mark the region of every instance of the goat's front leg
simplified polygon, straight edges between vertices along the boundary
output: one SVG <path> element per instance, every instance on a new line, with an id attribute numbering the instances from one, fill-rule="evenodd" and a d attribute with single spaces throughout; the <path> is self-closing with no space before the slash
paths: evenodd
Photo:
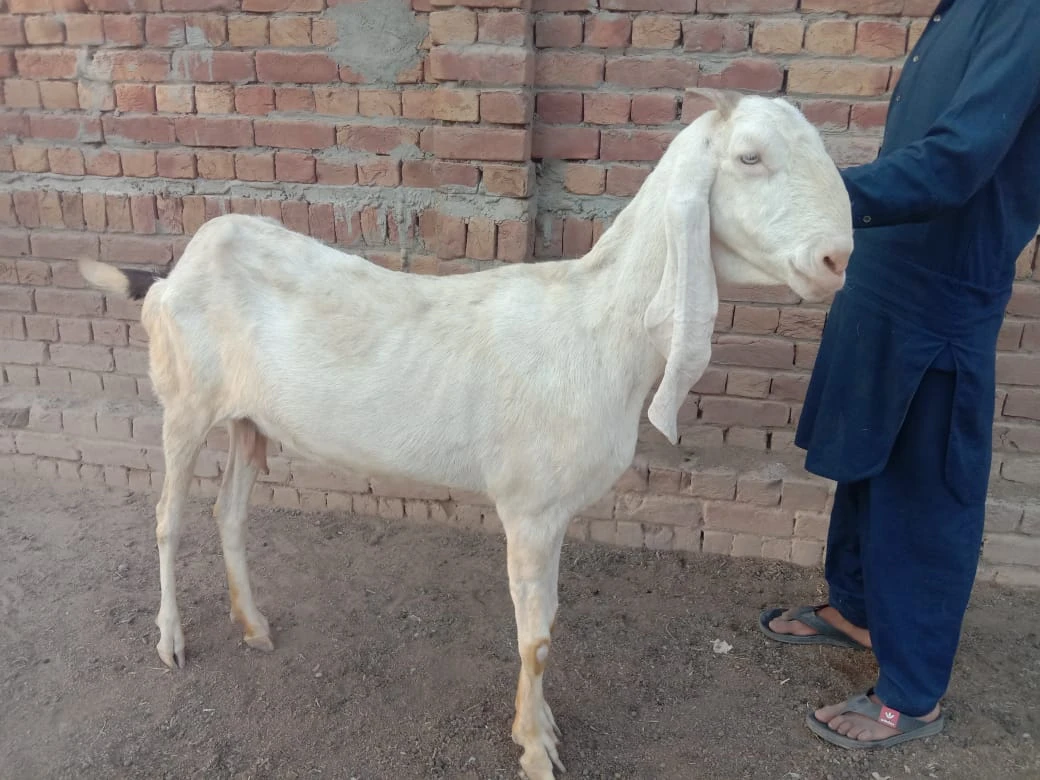
<path id="1" fill-rule="evenodd" d="M 564 772 L 557 750 L 560 733 L 551 711 L 543 696 L 543 676 L 549 656 L 552 629 L 558 605 L 558 579 L 560 554 L 567 521 L 553 522 L 546 519 L 506 515 L 501 515 L 507 538 L 508 568 L 511 595 L 514 605 L 521 667 L 516 694 L 512 738 L 524 750 L 519 762 L 530 780 L 553 780 L 552 763 Z"/>

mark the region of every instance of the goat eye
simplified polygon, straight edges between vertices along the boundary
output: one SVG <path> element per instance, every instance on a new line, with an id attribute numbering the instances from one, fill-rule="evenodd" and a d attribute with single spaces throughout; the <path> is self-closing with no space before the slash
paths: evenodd
<path id="1" fill-rule="evenodd" d="M 740 161 L 747 165 L 753 165 L 757 164 L 760 160 L 760 156 L 756 153 L 745 153 L 740 156 Z"/>

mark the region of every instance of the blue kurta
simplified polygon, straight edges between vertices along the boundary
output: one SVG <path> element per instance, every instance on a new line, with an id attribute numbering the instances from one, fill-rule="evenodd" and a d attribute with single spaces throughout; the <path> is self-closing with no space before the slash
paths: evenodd
<path id="1" fill-rule="evenodd" d="M 883 470 L 920 380 L 938 356 L 953 361 L 956 383 L 949 439 L 944 457 L 946 482 L 963 503 L 984 502 L 988 485 L 994 405 L 996 340 L 1012 288 L 1016 258 L 1040 226 L 1040 4 L 1026 0 L 943 0 L 908 58 L 892 98 L 881 152 L 873 163 L 842 171 L 852 205 L 855 245 L 845 284 L 831 307 L 797 432 L 795 444 L 807 450 L 807 470 L 844 483 L 876 476 Z"/>

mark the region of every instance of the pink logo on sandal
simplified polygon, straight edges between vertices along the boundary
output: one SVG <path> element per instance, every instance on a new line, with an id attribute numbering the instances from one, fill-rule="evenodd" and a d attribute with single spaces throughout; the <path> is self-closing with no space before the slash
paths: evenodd
<path id="1" fill-rule="evenodd" d="M 896 728 L 900 718 L 900 713 L 892 709 L 886 707 L 882 707 L 878 719 L 881 724 L 892 728 Z"/>

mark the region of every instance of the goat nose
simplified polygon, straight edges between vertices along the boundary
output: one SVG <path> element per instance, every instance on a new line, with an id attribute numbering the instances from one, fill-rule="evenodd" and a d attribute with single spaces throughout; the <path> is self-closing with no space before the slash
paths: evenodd
<path id="1" fill-rule="evenodd" d="M 840 275 L 844 273 L 848 265 L 851 252 L 846 248 L 838 246 L 834 246 L 820 251 L 817 256 L 818 262 L 833 274 Z"/>

